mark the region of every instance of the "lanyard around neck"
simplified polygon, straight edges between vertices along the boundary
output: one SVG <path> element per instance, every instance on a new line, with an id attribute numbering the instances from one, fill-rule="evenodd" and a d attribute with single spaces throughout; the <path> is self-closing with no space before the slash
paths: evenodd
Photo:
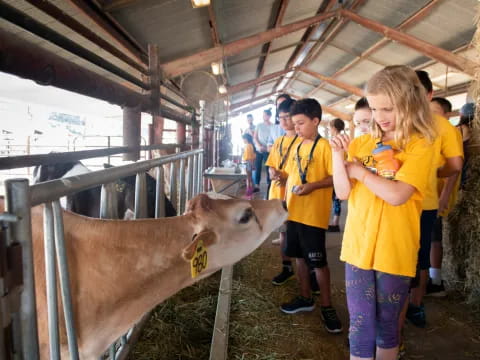
<path id="1" fill-rule="evenodd" d="M 307 174 L 309 165 L 313 157 L 313 154 L 316 146 L 321 136 L 318 134 L 316 138 L 310 151 L 310 153 L 304 170 L 302 170 L 300 155 L 300 149 L 303 143 L 303 141 L 298 145 L 297 150 L 296 158 L 298 171 L 303 185 L 307 183 L 306 177 L 307 179 Z"/>
<path id="2" fill-rule="evenodd" d="M 283 148 L 283 142 L 286 137 L 287 136 L 283 135 L 281 140 L 279 148 L 279 152 L 281 160 L 280 164 L 279 165 L 279 170 L 282 170 L 286 160 L 289 154 L 292 147 L 298 136 L 296 134 L 292 141 L 289 145 L 285 154 L 284 155 L 282 150 Z"/>

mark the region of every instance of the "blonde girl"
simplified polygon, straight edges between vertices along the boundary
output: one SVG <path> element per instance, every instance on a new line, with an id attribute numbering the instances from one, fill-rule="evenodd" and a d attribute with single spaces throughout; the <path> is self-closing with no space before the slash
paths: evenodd
<path id="1" fill-rule="evenodd" d="M 420 234 L 419 225 L 423 196 L 428 181 L 433 153 L 431 144 L 435 137 L 433 121 L 424 89 L 414 71 L 405 66 L 389 66 L 375 74 L 367 83 L 366 95 L 374 120 L 372 133 L 361 136 L 351 141 L 347 135 L 340 135 L 331 140 L 333 152 L 333 176 L 335 191 L 339 199 L 348 199 L 348 214 L 340 259 L 346 262 L 346 281 L 347 297 L 350 319 L 350 359 L 394 360 L 397 356 L 399 343 L 398 322 L 399 316 L 407 297 L 410 281 L 415 275 Z M 376 174 L 376 165 L 372 153 L 379 142 L 392 147 L 396 158 L 401 165 L 391 180 Z M 346 152 L 348 161 L 343 161 Z"/>

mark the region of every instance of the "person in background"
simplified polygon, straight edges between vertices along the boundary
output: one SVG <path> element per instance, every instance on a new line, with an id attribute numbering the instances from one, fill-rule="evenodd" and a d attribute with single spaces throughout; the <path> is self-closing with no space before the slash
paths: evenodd
<path id="1" fill-rule="evenodd" d="M 272 181 L 269 191 L 268 199 L 285 199 L 285 186 L 288 175 L 284 170 L 288 159 L 294 148 L 300 140 L 295 133 L 295 129 L 290 114 L 290 109 L 294 102 L 292 99 L 287 99 L 278 106 L 277 111 L 281 127 L 285 130 L 286 134 L 278 138 L 273 145 L 266 163 L 269 167 L 270 176 Z M 272 284 L 278 286 L 283 284 L 294 276 L 293 268 L 291 259 L 284 254 L 286 243 L 286 229 L 279 230 L 280 236 L 279 242 L 282 261 L 282 271 L 272 279 Z"/>
<path id="2" fill-rule="evenodd" d="M 420 221 L 420 248 L 418 253 L 417 274 L 411 286 L 411 294 L 406 314 L 406 318 L 414 325 L 422 328 L 426 326 L 426 315 L 423 300 L 427 287 L 429 276 L 431 244 L 439 208 L 438 185 L 438 178 L 447 178 L 454 175 L 458 175 L 461 171 L 463 163 L 463 150 L 460 143 L 458 142 L 457 133 L 454 126 L 445 118 L 436 114 L 432 114 L 433 128 L 437 135 L 433 144 L 433 149 L 434 153 L 432 171 L 430 172 L 422 207 L 422 211 Z M 433 86 L 431 81 L 427 72 L 418 69 L 416 73 L 425 91 L 425 98 L 429 105 L 433 94 Z M 446 199 L 448 201 L 449 193 Z"/>
<path id="3" fill-rule="evenodd" d="M 341 201 L 336 196 L 334 190 L 333 195 L 333 205 L 334 215 L 332 220 L 332 224 L 328 225 L 328 232 L 340 232 L 340 228 L 339 224 L 341 212 Z M 331 138 L 333 138 L 343 133 L 345 129 L 345 125 L 344 121 L 338 118 L 336 118 L 329 122 L 329 127 Z"/>
<path id="4" fill-rule="evenodd" d="M 475 105 L 472 103 L 466 103 L 460 110 L 460 120 L 457 126 L 460 129 L 462 137 L 464 154 L 465 154 L 465 160 L 464 165 L 462 169 L 461 179 L 461 183 L 460 187 L 464 188 L 466 181 L 466 174 L 467 162 L 470 154 L 468 149 L 470 142 L 472 130 L 472 125 L 475 115 Z"/>
<path id="5" fill-rule="evenodd" d="M 254 141 L 257 153 L 255 164 L 255 175 L 254 182 L 256 189 L 253 191 L 258 191 L 260 185 L 262 169 L 266 160 L 267 160 L 269 153 L 268 148 L 268 144 L 270 137 L 270 133 L 272 125 L 270 120 L 272 115 L 270 108 L 263 111 L 263 122 L 257 125 L 256 129 L 254 133 Z M 270 186 L 270 179 L 268 169 L 266 166 L 266 175 L 267 185 Z"/>
<path id="6" fill-rule="evenodd" d="M 372 122 L 372 114 L 367 100 L 364 96 L 363 98 L 359 99 L 355 105 L 353 117 L 353 121 L 356 129 L 358 129 L 359 135 L 364 135 L 370 133 L 371 126 Z"/>
<path id="7" fill-rule="evenodd" d="M 349 343 L 351 360 L 364 359 L 397 360 L 399 345 L 399 334 L 398 327 L 401 311 L 407 300 L 411 279 L 415 276 L 419 243 L 419 224 L 423 197 L 427 188 L 434 151 L 431 145 L 436 137 L 435 129 L 425 91 L 413 70 L 405 66 L 388 66 L 368 80 L 365 91 L 373 116 L 372 133 L 350 140 L 348 135 L 340 135 L 331 140 L 333 152 L 333 179 L 336 195 L 343 200 L 348 199 L 348 212 L 342 245 L 341 260 L 346 262 L 345 278 L 347 301 L 350 318 Z M 345 154 L 349 155 L 346 163 Z"/>
<path id="8" fill-rule="evenodd" d="M 438 215 L 434 225 L 433 235 L 431 241 L 429 279 L 427 284 L 425 296 L 444 297 L 446 294 L 443 280 L 442 279 L 441 271 L 443 256 L 443 248 L 442 244 L 443 236 L 443 219 L 452 209 L 456 202 L 460 179 L 459 175 L 456 174 L 445 179 L 438 179 L 439 206 L 438 211 Z M 439 97 L 433 97 L 430 103 L 430 107 L 433 113 L 443 117 L 448 118 L 448 114 L 452 112 L 452 105 L 447 99 Z M 457 142 L 460 144 L 462 140 L 460 131 L 457 129 Z"/>
<path id="9" fill-rule="evenodd" d="M 277 139 L 282 136 L 285 135 L 285 131 L 280 124 L 279 115 L 279 110 L 278 110 L 281 103 L 287 100 L 292 101 L 293 101 L 291 97 L 287 94 L 281 94 L 276 98 L 275 105 L 276 105 L 275 124 L 272 125 L 268 142 L 269 144 L 269 151 L 270 151 L 273 145 L 276 140 Z"/>
<path id="10" fill-rule="evenodd" d="M 321 317 L 328 332 L 336 334 L 342 332 L 342 325 L 331 302 L 330 272 L 327 259 L 325 231 L 328 227 L 329 216 L 331 207 L 332 189 L 331 149 L 327 140 L 321 138 L 318 132 L 322 114 L 321 105 L 314 99 L 308 98 L 297 101 L 290 110 L 296 133 L 302 139 L 291 153 L 285 170 L 288 174 L 286 189 L 286 197 L 288 213 L 285 255 L 292 258 L 296 258 L 297 276 L 300 287 L 300 296 L 295 297 L 291 302 L 282 304 L 280 308 L 282 312 L 289 314 L 305 311 L 313 311 L 316 303 L 312 297 L 309 271 L 309 267 L 314 269 L 315 275 L 320 288 Z"/>
<path id="11" fill-rule="evenodd" d="M 246 164 L 246 170 L 247 176 L 246 181 L 247 185 L 246 194 L 247 199 L 251 199 L 253 192 L 253 185 L 252 172 L 254 168 L 254 165 L 256 157 L 255 152 L 255 148 L 252 136 L 246 133 L 242 135 L 245 146 L 243 154 L 242 159 Z"/>
<path id="12" fill-rule="evenodd" d="M 254 122 L 254 119 L 252 114 L 247 114 L 247 121 L 248 127 L 244 130 L 243 134 L 248 134 L 253 138 L 256 127 L 253 122 Z"/>

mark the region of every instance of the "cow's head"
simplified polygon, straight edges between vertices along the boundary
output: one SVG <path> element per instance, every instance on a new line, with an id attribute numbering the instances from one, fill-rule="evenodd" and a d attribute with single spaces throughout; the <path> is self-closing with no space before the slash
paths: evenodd
<path id="1" fill-rule="evenodd" d="M 211 198 L 205 194 L 200 194 L 189 202 L 186 213 L 191 216 L 195 233 L 190 244 L 183 249 L 182 257 L 189 262 L 194 255 L 197 243 L 200 239 L 208 250 L 208 270 L 214 270 L 227 265 L 233 264 L 249 254 L 254 250 L 274 231 L 287 219 L 287 213 L 280 200 L 254 200 L 250 201 L 234 199 L 223 200 Z"/>

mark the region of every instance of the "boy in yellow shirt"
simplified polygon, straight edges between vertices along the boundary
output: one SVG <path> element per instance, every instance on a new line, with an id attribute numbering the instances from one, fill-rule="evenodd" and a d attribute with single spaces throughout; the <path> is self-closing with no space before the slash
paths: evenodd
<path id="1" fill-rule="evenodd" d="M 277 112 L 281 128 L 285 130 L 286 134 L 276 139 L 272 147 L 268 158 L 266 164 L 269 170 L 271 180 L 272 180 L 269 191 L 268 199 L 285 199 L 285 186 L 288 175 L 285 170 L 289 156 L 295 147 L 300 141 L 299 137 L 295 134 L 295 129 L 290 114 L 290 108 L 294 102 L 292 99 L 285 99 L 278 107 Z M 276 276 L 272 280 L 273 285 L 282 285 L 294 275 L 291 259 L 283 253 L 286 243 L 286 238 L 285 229 L 280 229 L 280 249 L 282 261 L 282 271 Z"/>
<path id="2" fill-rule="evenodd" d="M 339 333 L 343 330 L 341 323 L 337 316 L 335 309 L 331 306 L 330 273 L 327 262 L 327 256 L 325 244 L 325 232 L 328 227 L 333 187 L 332 174 L 331 151 L 329 143 L 318 134 L 318 127 L 321 120 L 322 111 L 319 103 L 313 99 L 303 99 L 298 101 L 292 106 L 290 113 L 295 126 L 295 131 L 302 139 L 291 154 L 285 170 L 288 174 L 286 189 L 288 213 L 285 255 L 296 259 L 298 278 L 300 286 L 300 295 L 288 303 L 281 305 L 281 312 L 291 314 L 303 311 L 313 311 L 315 303 L 311 295 L 309 272 L 309 267 L 314 269 L 317 281 L 320 287 L 321 297 L 321 315 L 327 331 L 331 333 Z"/>

